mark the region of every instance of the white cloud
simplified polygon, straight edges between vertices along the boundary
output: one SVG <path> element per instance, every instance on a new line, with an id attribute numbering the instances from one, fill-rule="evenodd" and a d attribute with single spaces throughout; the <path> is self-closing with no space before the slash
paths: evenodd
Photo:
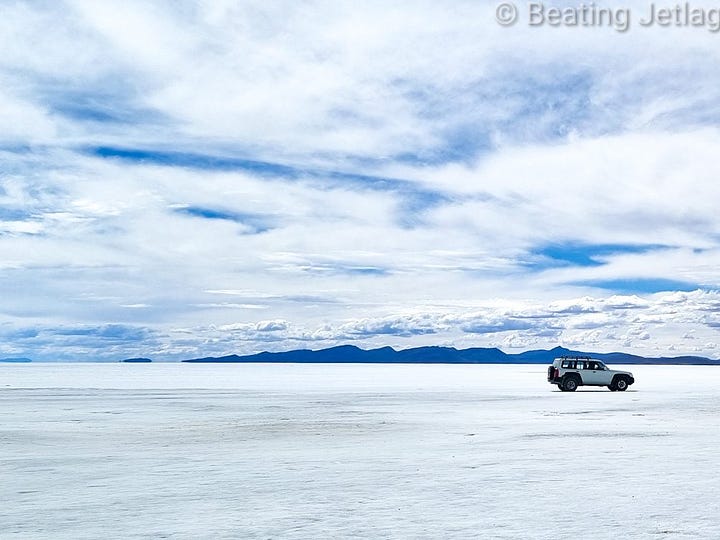
<path id="1" fill-rule="evenodd" d="M 193 2 L 74 2 L 8 5 L 0 24 L 0 296 L 0 322 L 15 330 L 115 323 L 146 327 L 149 347 L 160 356 L 282 348 L 308 343 L 500 345 L 515 348 L 582 343 L 605 350 L 624 347 L 646 352 L 716 343 L 719 280 L 718 215 L 718 75 L 708 67 L 719 56 L 715 35 L 669 29 L 633 31 L 626 35 L 496 26 L 491 5 L 477 2 L 348 3 Z M 556 260 L 542 252 L 545 245 L 584 246 L 586 262 Z M 657 294 L 632 285 L 634 279 L 711 291 Z M 96 341 L 62 343 L 68 355 L 91 351 L 122 355 L 136 345 L 98 351 Z M 11 350 L 50 351 L 30 338 L 12 338 Z"/>

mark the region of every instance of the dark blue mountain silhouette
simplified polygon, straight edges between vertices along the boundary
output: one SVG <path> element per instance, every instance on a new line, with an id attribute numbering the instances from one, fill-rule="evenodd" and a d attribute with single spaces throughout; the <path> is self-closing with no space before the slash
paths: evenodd
<path id="1" fill-rule="evenodd" d="M 496 348 L 478 348 L 458 349 L 451 347 L 429 346 L 398 350 L 388 347 L 367 350 L 351 345 L 344 345 L 318 350 L 301 349 L 282 352 L 263 352 L 246 356 L 233 355 L 190 359 L 183 362 L 200 363 L 242 363 L 261 362 L 284 363 L 395 363 L 418 364 L 550 364 L 554 358 L 567 355 L 580 356 L 589 356 L 605 361 L 610 364 L 649 364 L 720 365 L 720 361 L 698 356 L 660 357 L 644 357 L 620 352 L 606 353 L 596 353 L 577 351 L 559 347 L 548 350 L 535 350 L 514 354 L 508 354 Z"/>

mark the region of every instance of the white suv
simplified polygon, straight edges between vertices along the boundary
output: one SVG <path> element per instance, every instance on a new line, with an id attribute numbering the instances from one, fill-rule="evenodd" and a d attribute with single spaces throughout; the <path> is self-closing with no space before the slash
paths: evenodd
<path id="1" fill-rule="evenodd" d="M 548 382 L 555 384 L 563 391 L 575 391 L 578 386 L 586 385 L 593 386 L 606 386 L 612 391 L 624 391 L 636 381 L 631 372 L 611 370 L 600 361 L 589 357 L 572 356 L 566 356 L 554 359 L 553 364 L 548 367 Z"/>

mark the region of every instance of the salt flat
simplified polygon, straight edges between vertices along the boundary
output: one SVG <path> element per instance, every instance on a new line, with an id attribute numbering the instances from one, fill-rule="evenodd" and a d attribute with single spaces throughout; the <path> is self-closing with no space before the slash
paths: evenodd
<path id="1" fill-rule="evenodd" d="M 162 538 L 202 539 L 441 538 L 720 538 L 720 367 L 630 366 L 638 382 L 625 394 L 592 388 L 563 394 L 545 382 L 545 366 L 181 364 L 29 364 L 0 366 L 0 537 L 29 539 Z"/>

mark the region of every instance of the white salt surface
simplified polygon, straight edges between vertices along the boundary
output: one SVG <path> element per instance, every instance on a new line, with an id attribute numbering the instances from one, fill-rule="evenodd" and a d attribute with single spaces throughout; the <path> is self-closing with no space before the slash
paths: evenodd
<path id="1" fill-rule="evenodd" d="M 720 538 L 720 367 L 630 367 L 638 382 L 624 393 L 591 388 L 563 394 L 545 381 L 545 366 L 85 364 L 0 365 L 0 538 L 42 539 L 175 538 L 182 539 L 469 538 L 546 539 Z"/>

